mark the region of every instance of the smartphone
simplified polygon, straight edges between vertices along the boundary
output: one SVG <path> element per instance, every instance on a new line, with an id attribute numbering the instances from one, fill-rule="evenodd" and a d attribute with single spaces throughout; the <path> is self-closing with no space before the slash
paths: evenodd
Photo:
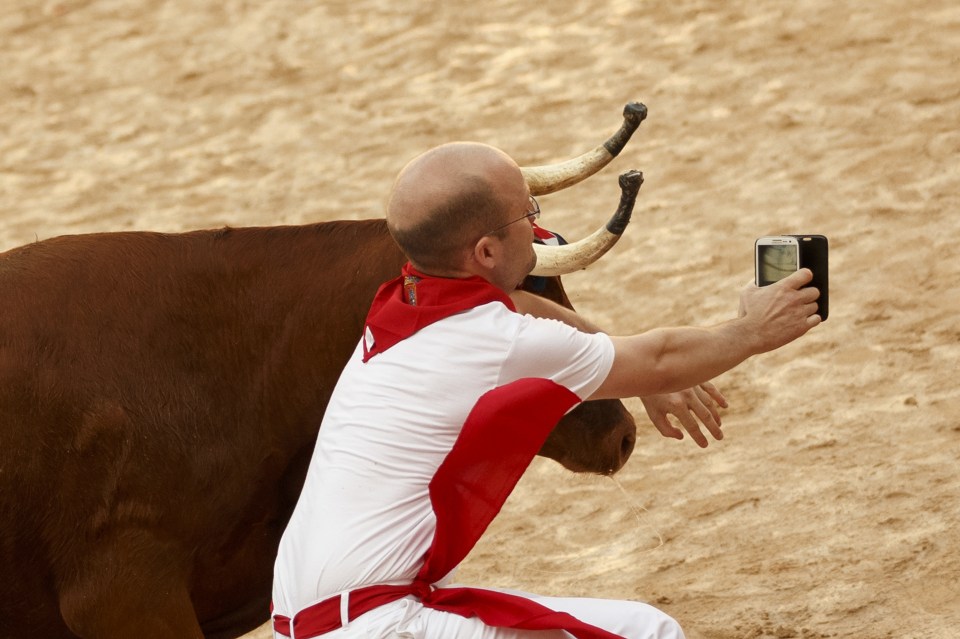
<path id="1" fill-rule="evenodd" d="M 824 235 L 781 235 L 759 237 L 755 243 L 755 255 L 756 285 L 765 286 L 780 280 L 801 268 L 809 268 L 813 273 L 813 279 L 809 285 L 817 288 L 820 292 L 817 311 L 822 320 L 826 320 L 829 314 L 828 241 Z"/>

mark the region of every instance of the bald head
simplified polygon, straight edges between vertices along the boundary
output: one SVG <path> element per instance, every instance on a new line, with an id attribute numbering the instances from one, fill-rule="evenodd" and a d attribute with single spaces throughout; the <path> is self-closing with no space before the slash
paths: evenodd
<path id="1" fill-rule="evenodd" d="M 403 251 L 415 266 L 440 273 L 456 267 L 479 237 L 506 222 L 511 208 L 506 204 L 525 197 L 526 187 L 520 168 L 507 154 L 493 147 L 477 143 L 458 142 L 439 146 L 413 159 L 399 174 L 391 190 L 386 216 L 389 230 Z"/>

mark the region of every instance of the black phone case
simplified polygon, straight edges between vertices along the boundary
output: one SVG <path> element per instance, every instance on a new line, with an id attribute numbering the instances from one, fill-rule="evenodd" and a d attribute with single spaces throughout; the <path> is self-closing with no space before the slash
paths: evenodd
<path id="1" fill-rule="evenodd" d="M 797 238 L 799 247 L 799 267 L 808 268 L 813 272 L 813 278 L 810 285 L 817 288 L 821 293 L 817 301 L 818 307 L 818 313 L 822 320 L 826 320 L 829 313 L 829 279 L 828 256 L 828 239 L 822 235 L 799 235 L 795 234 L 790 236 Z"/>

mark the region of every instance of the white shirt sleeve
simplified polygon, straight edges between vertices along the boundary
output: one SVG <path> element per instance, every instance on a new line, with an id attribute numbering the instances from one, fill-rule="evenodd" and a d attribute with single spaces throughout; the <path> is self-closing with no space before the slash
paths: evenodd
<path id="1" fill-rule="evenodd" d="M 522 320 L 511 348 L 500 374 L 500 384 L 505 384 L 520 378 L 536 377 L 550 379 L 572 391 L 583 400 L 592 395 L 603 382 L 611 370 L 614 359 L 614 346 L 608 335 L 602 333 L 592 334 L 585 333 L 556 320 L 537 318 L 527 315 Z"/>

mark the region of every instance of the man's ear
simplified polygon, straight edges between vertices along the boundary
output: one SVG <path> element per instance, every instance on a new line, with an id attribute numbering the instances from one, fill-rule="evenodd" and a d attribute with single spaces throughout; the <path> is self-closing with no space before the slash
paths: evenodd
<path id="1" fill-rule="evenodd" d="M 472 258 L 478 265 L 487 270 L 491 270 L 495 267 L 498 257 L 499 244 L 492 236 L 483 236 L 474 246 L 472 252 Z"/>

